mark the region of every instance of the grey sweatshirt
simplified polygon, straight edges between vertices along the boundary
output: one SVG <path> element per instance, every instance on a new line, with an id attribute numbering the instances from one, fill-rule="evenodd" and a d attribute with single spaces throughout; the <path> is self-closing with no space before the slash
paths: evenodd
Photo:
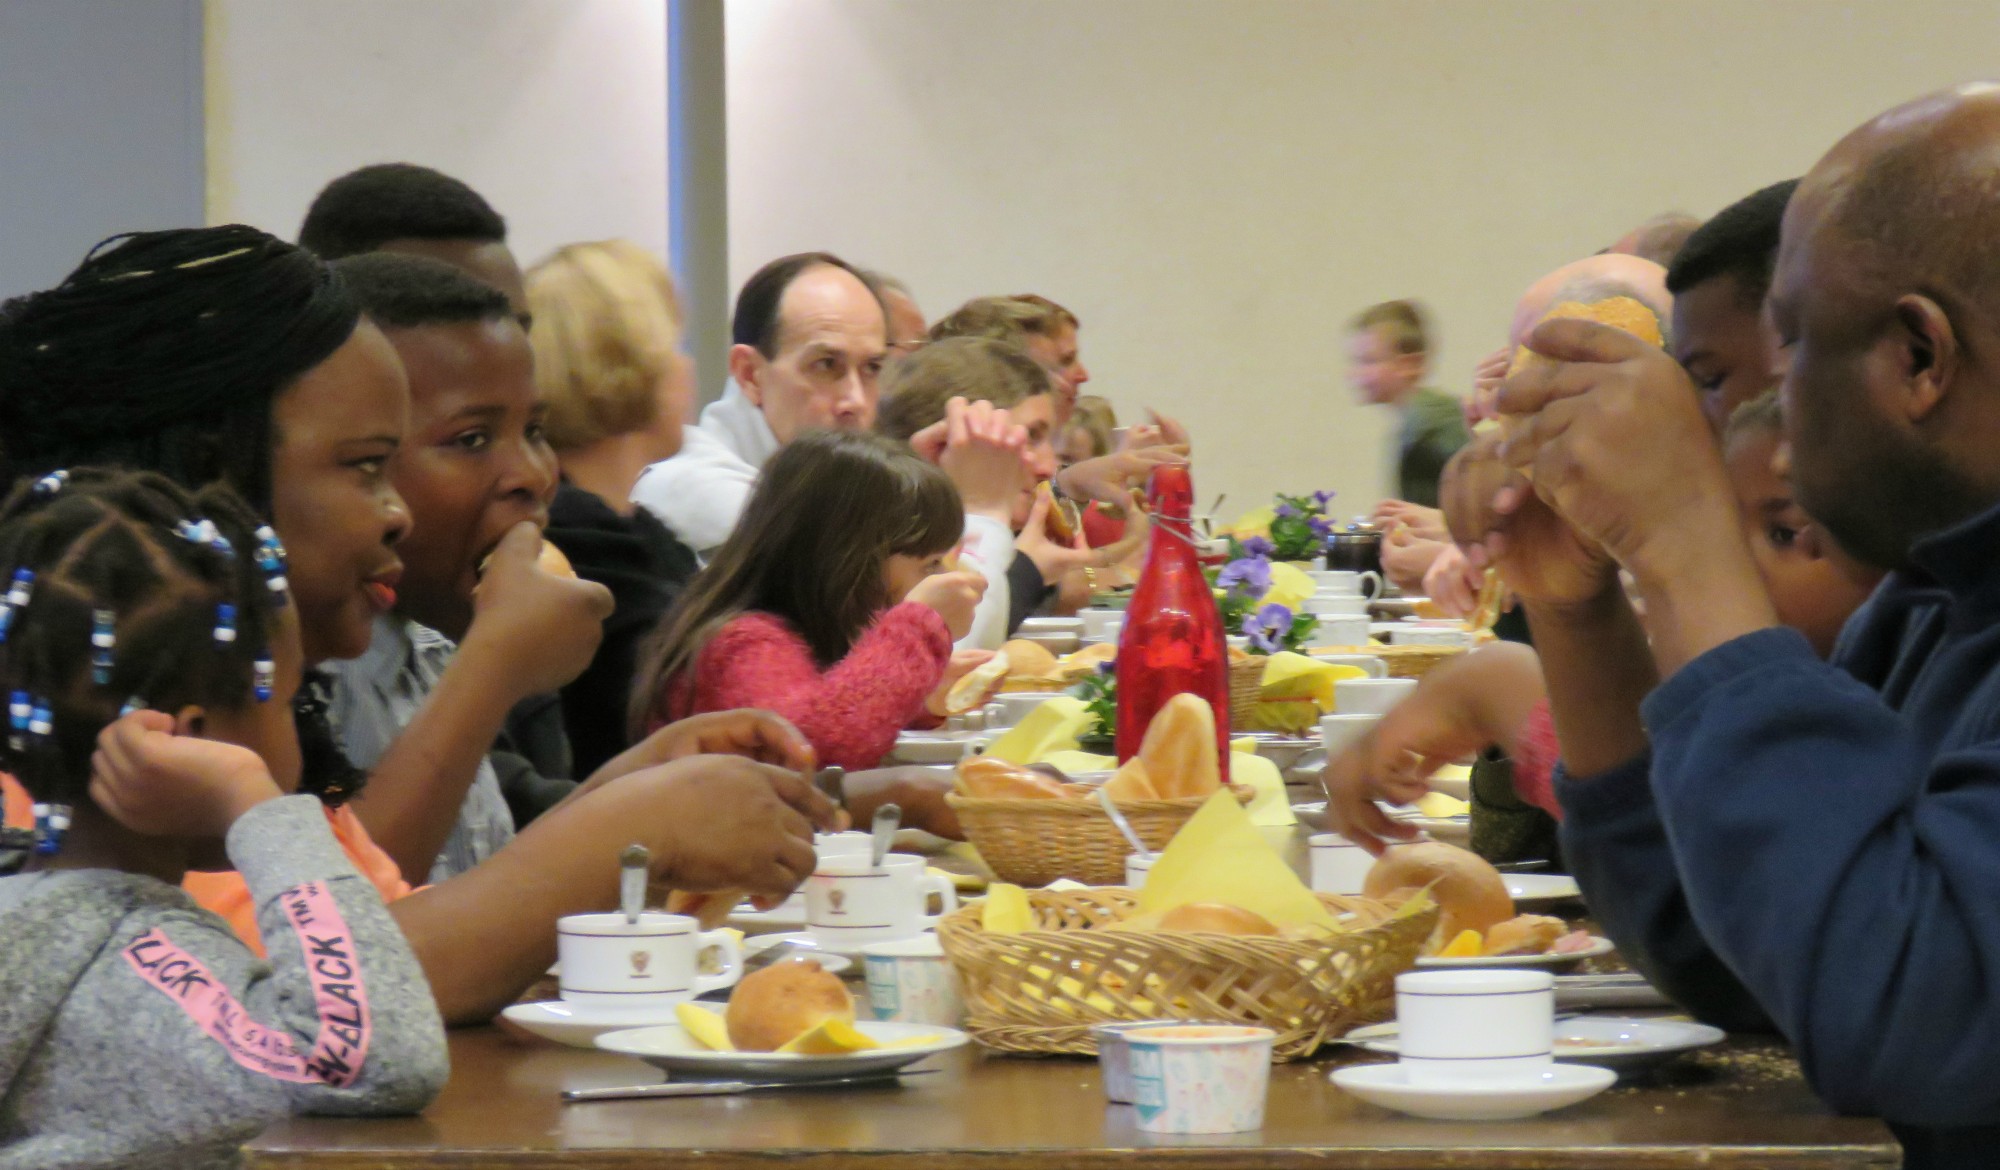
<path id="1" fill-rule="evenodd" d="M 107 870 L 43 871 L 0 879 L 0 1170 L 88 1167 L 229 1167 L 240 1162 L 240 1145 L 273 1121 L 295 1113 L 365 1115 L 413 1113 L 427 1105 L 449 1076 L 443 1028 L 425 978 L 376 891 L 346 860 L 313 796 L 295 795 L 263 803 L 235 822 L 225 846 L 253 896 L 270 961 L 258 960 L 223 923 L 176 888 L 146 877 Z"/>

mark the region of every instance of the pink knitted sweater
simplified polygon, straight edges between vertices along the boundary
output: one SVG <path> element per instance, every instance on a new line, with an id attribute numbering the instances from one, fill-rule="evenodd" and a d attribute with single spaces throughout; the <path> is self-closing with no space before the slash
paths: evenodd
<path id="1" fill-rule="evenodd" d="M 1553 791 L 1553 773 L 1559 761 L 1560 751 L 1549 701 L 1545 698 L 1534 707 L 1518 737 L 1513 757 L 1513 777 L 1516 794 L 1523 800 L 1548 812 L 1559 821 L 1564 815 Z"/>
<path id="2" fill-rule="evenodd" d="M 766 612 L 747 612 L 728 622 L 698 655 L 691 688 L 685 675 L 669 686 L 671 717 L 742 708 L 764 708 L 791 720 L 814 746 L 820 764 L 858 770 L 876 767 L 894 746 L 899 731 L 907 726 L 934 724 L 923 703 L 941 679 L 952 652 L 952 639 L 944 620 L 928 605 L 906 602 L 883 611 L 855 642 L 845 658 L 822 672 L 805 640 L 784 619 Z"/>

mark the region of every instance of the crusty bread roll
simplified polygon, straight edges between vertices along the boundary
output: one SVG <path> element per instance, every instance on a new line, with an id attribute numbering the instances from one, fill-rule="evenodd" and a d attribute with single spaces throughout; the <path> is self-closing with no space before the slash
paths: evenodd
<path id="1" fill-rule="evenodd" d="M 1119 767 L 1112 777 L 1104 783 L 1103 789 L 1115 802 L 1150 801 L 1162 799 L 1151 779 L 1144 761 L 1136 756 Z"/>
<path id="2" fill-rule="evenodd" d="M 1172 696 L 1155 714 L 1147 729 L 1136 758 L 1144 761 L 1147 776 L 1162 799 L 1209 796 L 1221 787 L 1217 742 L 1217 720 L 1212 706 L 1201 696 L 1185 692 Z"/>
<path id="3" fill-rule="evenodd" d="M 1188 903 L 1168 911 L 1159 920 L 1158 929 L 1165 931 L 1197 932 L 1252 936 L 1277 936 L 1280 932 L 1274 924 L 1253 912 L 1222 903 Z"/>
<path id="4" fill-rule="evenodd" d="M 1045 528 L 1047 536 L 1052 540 L 1066 547 L 1073 545 L 1078 532 L 1076 525 L 1073 521 L 1073 506 L 1055 498 L 1050 482 L 1044 481 L 1037 486 L 1037 493 L 1050 501 Z"/>
<path id="5" fill-rule="evenodd" d="M 724 1016 L 731 1043 L 740 1051 L 771 1052 L 828 1019 L 838 1018 L 851 1023 L 854 1017 L 853 999 L 839 978 L 821 968 L 818 960 L 794 957 L 744 976 L 732 994 Z"/>
<path id="6" fill-rule="evenodd" d="M 689 916 L 696 919 L 702 930 L 713 930 L 723 925 L 748 895 L 744 890 L 734 889 L 702 893 L 679 890 L 670 890 L 664 906 L 668 913 Z"/>
<path id="7" fill-rule="evenodd" d="M 1570 930 L 1562 919 L 1548 916 L 1522 915 L 1495 924 L 1485 935 L 1483 952 L 1487 955 L 1525 955 L 1546 953 L 1551 945 Z"/>
<path id="8" fill-rule="evenodd" d="M 1043 798 L 1062 798 L 1068 795 L 1062 783 L 1048 774 L 1003 760 L 986 756 L 971 756 L 961 760 L 957 768 L 956 788 L 961 795 L 984 799 Z"/>
<path id="9" fill-rule="evenodd" d="M 1009 655 L 1001 650 L 986 662 L 963 675 L 947 692 L 945 707 L 948 714 L 958 715 L 982 705 L 989 691 L 1008 675 L 1011 665 Z"/>
<path id="10" fill-rule="evenodd" d="M 576 574 L 570 561 L 558 547 L 551 542 L 544 539 L 537 560 L 538 566 L 544 571 L 552 575 L 571 578 L 575 578 Z"/>
<path id="11" fill-rule="evenodd" d="M 1482 933 L 1515 915 L 1514 905 L 1501 876 L 1487 861 L 1468 851 L 1442 842 L 1426 841 L 1392 846 L 1377 860 L 1364 880 L 1363 896 L 1391 901 L 1394 893 L 1428 888 L 1441 910 L 1439 925 L 1434 937 L 1448 941 L 1467 928 Z"/>
<path id="12" fill-rule="evenodd" d="M 1058 659 L 1046 647 L 1034 642 L 1018 639 L 1005 642 L 1000 651 L 1009 661 L 1009 676 L 1042 679 L 1053 679 L 1058 669 Z"/>

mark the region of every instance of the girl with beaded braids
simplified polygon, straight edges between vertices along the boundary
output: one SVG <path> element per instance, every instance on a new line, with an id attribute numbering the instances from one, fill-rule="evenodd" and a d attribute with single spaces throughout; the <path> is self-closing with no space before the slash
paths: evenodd
<path id="1" fill-rule="evenodd" d="M 8 478 L 89 464 L 158 471 L 189 489 L 224 481 L 268 520 L 289 553 L 290 592 L 308 668 L 367 650 L 377 617 L 393 607 L 401 569 L 396 547 L 410 519 L 388 471 L 410 425 L 408 382 L 395 350 L 340 277 L 312 254 L 246 226 L 136 233 L 101 244 L 60 286 L 0 305 L 0 461 Z M 555 920 L 563 914 L 616 907 L 618 876 L 605 851 L 636 841 L 650 848 L 657 884 L 691 891 L 740 888 L 771 898 L 787 895 L 812 868 L 812 826 L 831 826 L 837 811 L 800 774 L 812 755 L 797 731 L 768 715 L 734 713 L 687 721 L 614 760 L 624 771 L 554 808 L 469 871 L 416 891 L 404 878 L 422 879 L 507 711 L 522 695 L 554 690 L 571 676 L 552 678 L 576 648 L 552 644 L 549 583 L 533 569 L 539 540 L 525 526 L 497 552 L 479 587 L 473 623 L 442 679 L 370 772 L 367 795 L 325 814 L 351 859 L 375 884 L 421 963 L 448 1022 L 484 1022 L 541 976 L 555 957 Z M 256 947 L 260 923 L 243 875 L 191 872 L 187 887 Z M 27 800 L 9 801 L 9 821 L 29 822 Z"/>
<path id="2" fill-rule="evenodd" d="M 0 879 L 0 936 L 23 962 L 0 964 L 0 1144 L 19 1165 L 236 1165 L 241 1142 L 292 1112 L 413 1113 L 440 1090 L 448 1072 L 441 1022 L 417 962 L 376 892 L 343 856 L 314 797 L 296 794 L 300 756 L 286 705 L 302 674 L 297 625 L 275 536 L 220 486 L 192 496 L 159 475 L 75 470 L 20 484 L 0 508 L 0 560 L 11 576 L 0 610 L 0 683 L 10 700 L 0 759 L 36 801 L 37 823 L 28 873 Z M 268 965 L 175 885 L 189 867 L 221 863 L 243 873 L 269 945 Z"/>

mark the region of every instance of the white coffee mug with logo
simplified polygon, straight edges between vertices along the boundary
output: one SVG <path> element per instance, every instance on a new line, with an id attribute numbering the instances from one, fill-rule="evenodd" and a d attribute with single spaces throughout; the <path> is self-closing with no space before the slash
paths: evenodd
<path id="1" fill-rule="evenodd" d="M 647 911 L 633 924 L 620 912 L 571 915 L 558 919 L 560 998 L 592 1009 L 654 1013 L 705 993 L 734 985 L 743 973 L 739 937 L 731 930 L 702 931 L 692 917 Z M 705 953 L 718 952 L 719 957 L 705 965 Z M 704 965 L 713 966 L 713 973 L 703 973 Z"/>
<path id="2" fill-rule="evenodd" d="M 842 954 L 866 944 L 910 938 L 935 927 L 941 917 L 958 909 L 957 894 L 948 876 L 928 874 L 919 859 L 871 866 L 865 857 L 823 858 L 805 884 L 807 929 L 819 945 Z M 924 914 L 926 901 L 935 893 L 943 907 L 938 915 Z"/>

